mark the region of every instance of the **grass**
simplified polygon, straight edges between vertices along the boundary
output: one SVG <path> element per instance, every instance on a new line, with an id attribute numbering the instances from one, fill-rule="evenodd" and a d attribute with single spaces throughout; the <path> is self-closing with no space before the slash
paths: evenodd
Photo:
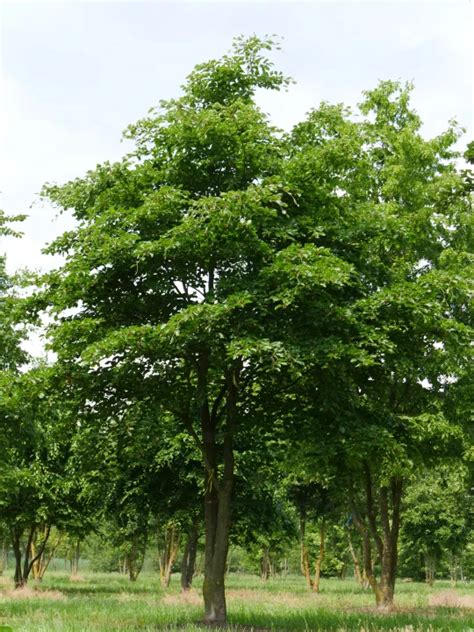
<path id="1" fill-rule="evenodd" d="M 447 582 L 438 582 L 432 589 L 424 584 L 400 582 L 397 586 L 396 609 L 390 614 L 380 614 L 374 610 L 372 593 L 361 590 L 353 580 L 323 579 L 319 595 L 308 593 L 302 578 L 293 576 L 275 578 L 263 584 L 257 577 L 233 574 L 227 578 L 229 630 L 255 632 L 264 630 L 287 631 L 294 630 L 348 632 L 370 632 L 381 630 L 396 632 L 474 632 L 474 595 L 470 586 L 460 586 L 454 592 Z M 118 574 L 86 574 L 78 581 L 72 581 L 65 573 L 51 572 L 39 586 L 30 585 L 25 591 L 12 591 L 11 578 L 0 578 L 0 632 L 3 625 L 15 632 L 91 632 L 132 631 L 147 632 L 163 630 L 196 631 L 204 629 L 198 624 L 202 616 L 201 581 L 197 578 L 193 591 L 187 595 L 180 595 L 178 577 L 174 577 L 169 590 L 162 590 L 155 575 L 143 574 L 134 584 Z"/>

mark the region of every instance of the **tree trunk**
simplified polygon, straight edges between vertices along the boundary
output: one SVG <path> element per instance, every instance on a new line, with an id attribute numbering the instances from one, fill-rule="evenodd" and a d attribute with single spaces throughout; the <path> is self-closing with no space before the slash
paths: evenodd
<path id="1" fill-rule="evenodd" d="M 305 537 L 306 523 L 305 516 L 300 516 L 300 561 L 301 571 L 305 578 L 307 583 L 308 588 L 311 590 L 312 586 L 308 549 L 307 549 Z"/>
<path id="2" fill-rule="evenodd" d="M 208 623 L 225 624 L 227 615 L 226 611 L 225 588 L 225 575 L 230 526 L 231 510 L 231 499 L 232 487 L 231 482 L 221 481 L 218 494 L 213 487 L 206 493 L 205 522 L 206 531 L 205 554 L 205 562 L 203 592 L 205 611 L 205 621 Z"/>
<path id="3" fill-rule="evenodd" d="M 354 548 L 350 531 L 348 529 L 347 531 L 349 548 L 353 562 L 354 568 L 354 575 L 357 581 L 361 586 L 365 588 L 365 581 L 362 575 L 360 568 L 360 563 L 357 555 Z"/>
<path id="4" fill-rule="evenodd" d="M 196 521 L 192 526 L 188 534 L 183 556 L 181 567 L 181 587 L 183 592 L 189 591 L 191 588 L 195 570 L 196 563 L 197 547 L 199 536 L 199 523 Z"/>
<path id="5" fill-rule="evenodd" d="M 24 583 L 22 567 L 21 539 L 21 532 L 18 530 L 12 530 L 12 546 L 14 554 L 15 560 L 15 567 L 14 580 L 15 588 L 20 588 L 24 586 Z"/>
<path id="6" fill-rule="evenodd" d="M 79 571 L 80 549 L 80 541 L 81 540 L 77 539 L 73 548 L 71 560 L 71 576 L 76 577 Z"/>
<path id="7" fill-rule="evenodd" d="M 7 539 L 2 540 L 2 548 L 0 560 L 0 575 L 2 575 L 4 571 L 8 569 L 8 557 L 9 543 Z"/>
<path id="8" fill-rule="evenodd" d="M 452 551 L 449 555 L 449 562 L 450 576 L 451 584 L 452 588 L 457 586 L 458 574 L 458 562 L 457 557 Z"/>
<path id="9" fill-rule="evenodd" d="M 268 547 L 265 547 L 263 551 L 262 555 L 260 559 L 260 576 L 263 581 L 267 581 L 270 575 L 271 571 L 271 564 Z"/>
<path id="10" fill-rule="evenodd" d="M 436 560 L 434 555 L 428 552 L 425 555 L 425 573 L 426 583 L 431 586 L 433 586 L 435 578 L 435 574 Z"/>
<path id="11" fill-rule="evenodd" d="M 354 523 L 362 535 L 364 558 L 364 570 L 370 585 L 374 593 L 377 607 L 388 611 L 393 607 L 393 603 L 398 555 L 398 542 L 402 488 L 402 480 L 397 477 L 393 477 L 390 482 L 390 487 L 380 487 L 378 491 L 378 513 L 375 499 L 369 464 L 364 465 L 365 493 L 367 524 L 358 510 L 353 496 L 351 496 L 351 506 Z M 381 567 L 380 582 L 376 578 L 374 573 L 371 552 L 371 536 L 375 543 Z M 389 501 L 391 505 L 391 521 L 390 516 Z"/>
<path id="12" fill-rule="evenodd" d="M 207 386 L 207 358 L 202 358 L 198 374 L 202 441 L 202 446 L 207 478 L 205 494 L 205 561 L 203 591 L 206 624 L 225 625 L 227 620 L 225 592 L 225 583 L 226 561 L 228 552 L 231 517 L 231 504 L 234 476 L 234 435 L 237 422 L 237 404 L 239 368 L 235 367 L 226 372 L 226 385 L 215 401 L 211 411 L 208 403 Z M 217 433 L 218 405 L 226 393 L 225 424 L 222 450 L 223 466 L 222 475 L 218 477 L 217 456 L 218 452 Z"/>
<path id="13" fill-rule="evenodd" d="M 173 566 L 176 560 L 179 549 L 180 537 L 180 533 L 178 529 L 175 525 L 170 526 L 165 529 L 163 546 L 159 554 L 160 581 L 162 586 L 166 588 L 169 586 Z"/>
<path id="14" fill-rule="evenodd" d="M 30 529 L 28 536 L 24 554 L 23 569 L 23 582 L 26 584 L 28 580 L 29 574 L 36 560 L 37 556 L 36 551 L 32 555 L 32 547 L 34 547 L 34 538 L 36 529 L 36 525 L 33 525 Z M 32 557 L 34 561 L 29 561 Z"/>
<path id="15" fill-rule="evenodd" d="M 324 558 L 325 548 L 325 527 L 324 523 L 321 523 L 320 528 L 320 536 L 319 555 L 315 563 L 315 572 L 313 584 L 313 591 L 319 594 L 320 588 L 320 584 L 321 566 Z"/>
<path id="16" fill-rule="evenodd" d="M 381 588 L 381 601 L 377 604 L 380 608 L 387 609 L 391 609 L 393 605 L 398 557 L 398 540 L 400 517 L 400 508 L 402 488 L 401 480 L 396 478 L 391 478 L 391 522 L 389 518 L 389 490 L 386 486 L 381 488 L 379 494 L 382 535 L 381 574 L 380 586 Z"/>

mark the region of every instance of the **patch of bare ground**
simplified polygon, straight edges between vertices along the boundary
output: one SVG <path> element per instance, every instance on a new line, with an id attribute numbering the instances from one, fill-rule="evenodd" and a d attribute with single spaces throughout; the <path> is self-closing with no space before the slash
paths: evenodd
<path id="1" fill-rule="evenodd" d="M 429 605 L 435 607 L 450 607 L 474 609 L 474 595 L 459 595 L 455 590 L 447 590 L 429 596 L 428 601 Z"/>
<path id="2" fill-rule="evenodd" d="M 49 590 L 38 590 L 29 586 L 26 586 L 22 588 L 12 589 L 2 592 L 1 595 L 4 599 L 12 599 L 16 600 L 31 599 L 58 600 L 63 600 L 66 598 L 64 594 L 59 591 Z"/>

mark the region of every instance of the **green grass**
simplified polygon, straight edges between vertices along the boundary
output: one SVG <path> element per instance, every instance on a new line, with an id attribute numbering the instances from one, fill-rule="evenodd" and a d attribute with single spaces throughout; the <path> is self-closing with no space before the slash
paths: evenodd
<path id="1" fill-rule="evenodd" d="M 359 588 L 354 581 L 322 580 L 320 595 L 308 593 L 302 578 L 294 576 L 278 578 L 263 583 L 256 577 L 245 575 L 230 575 L 227 581 L 229 621 L 228 630 L 292 630 L 348 632 L 370 632 L 380 630 L 395 632 L 432 632 L 442 630 L 452 632 L 474 632 L 474 610 L 448 606 L 453 597 L 471 595 L 474 602 L 473 590 L 468 586 L 459 586 L 454 593 L 447 582 L 440 582 L 432 588 L 420 583 L 399 583 L 397 587 L 396 610 L 388 615 L 375 612 L 372 594 Z M 155 575 L 145 574 L 134 583 L 117 574 L 87 574 L 79 581 L 72 582 L 66 574 L 52 571 L 39 586 L 30 585 L 24 594 L 14 593 L 10 579 L 2 578 L 0 586 L 0 626 L 9 626 L 13 632 L 86 632 L 181 630 L 190 632 L 204 629 L 198 624 L 202 617 L 201 580 L 196 580 L 194 589 L 188 597 L 180 595 L 178 577 L 173 578 L 171 587 L 164 592 Z M 437 602 L 445 605 L 428 605 Z"/>

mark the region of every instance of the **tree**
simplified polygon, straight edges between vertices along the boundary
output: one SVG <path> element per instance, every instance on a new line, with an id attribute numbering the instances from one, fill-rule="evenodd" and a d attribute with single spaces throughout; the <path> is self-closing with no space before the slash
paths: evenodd
<path id="1" fill-rule="evenodd" d="M 274 373 L 290 361 L 290 353 L 269 328 L 270 304 L 265 298 L 275 287 L 264 275 L 278 253 L 293 241 L 284 228 L 288 222 L 282 188 L 277 176 L 282 154 L 281 139 L 252 101 L 257 88 L 279 89 L 289 82 L 261 53 L 272 48 L 272 41 L 252 38 L 236 42 L 232 55 L 197 66 L 186 82 L 182 98 L 162 103 L 160 111 L 130 127 L 126 135 L 136 143 L 137 151 L 119 164 L 100 166 L 84 178 L 61 187 L 47 186 L 45 194 L 61 207 L 73 209 L 79 228 L 58 239 L 48 250 L 65 254 L 67 261 L 63 268 L 49 275 L 44 307 L 49 304 L 55 321 L 51 328 L 52 344 L 62 363 L 88 365 L 91 378 L 100 374 L 107 390 L 95 396 L 121 411 L 129 405 L 130 395 L 144 394 L 151 406 L 159 406 L 175 416 L 182 430 L 189 432 L 200 449 L 206 474 L 205 495 L 205 562 L 204 597 L 206 622 L 223 622 L 226 618 L 224 578 L 231 520 L 231 501 L 235 467 L 235 440 L 249 417 L 242 402 L 256 375 L 266 370 Z M 121 390 L 116 389 L 115 375 L 122 377 Z M 329 268 L 333 259 L 322 252 Z"/>
<path id="2" fill-rule="evenodd" d="M 463 350 L 470 333 L 465 307 L 470 278 L 465 268 L 468 208 L 465 184 L 455 168 L 452 146 L 458 135 L 454 127 L 430 142 L 421 139 L 419 118 L 409 107 L 409 91 L 388 81 L 366 95 L 358 122 L 345 107 L 324 104 L 286 136 L 274 129 L 253 101 L 257 89 L 280 89 L 289 83 L 265 56 L 274 42 L 255 38 L 237 41 L 231 54 L 196 67 L 183 87 L 183 95 L 127 129 L 137 149 L 120 163 L 100 165 L 83 178 L 61 186 L 46 186 L 45 195 L 62 209 L 71 209 L 79 225 L 52 243 L 48 252 L 66 255 L 66 265 L 47 276 L 39 305 L 50 311 L 50 341 L 69 380 L 67 387 L 80 401 L 80 415 L 119 423 L 137 402 L 149 407 L 160 431 L 160 419 L 171 418 L 178 432 L 188 433 L 200 451 L 204 473 L 205 574 L 203 590 L 206 622 L 224 623 L 226 619 L 224 579 L 232 516 L 232 498 L 241 459 L 241 441 L 264 426 L 297 434 L 324 429 L 321 466 L 347 486 L 349 479 L 367 484 L 351 491 L 354 518 L 377 545 L 383 569 L 382 589 L 372 582 L 379 604 L 390 604 L 393 597 L 400 504 L 404 471 L 434 436 L 441 452 L 460 441 L 460 433 L 445 420 L 439 403 L 442 398 L 442 376 L 456 373 L 459 364 L 468 362 Z M 372 520 L 375 496 L 382 515 Z M 365 493 L 366 514 L 355 507 Z M 367 466 L 367 458 L 381 467 L 374 473 Z M 419 384 L 426 377 L 434 387 L 430 391 Z M 343 470 L 338 473 L 335 458 L 342 458 Z"/>
<path id="3" fill-rule="evenodd" d="M 87 517 L 79 500 L 81 489 L 68 470 L 72 429 L 73 436 L 76 429 L 71 422 L 70 409 L 65 408 L 59 393 L 52 388 L 54 371 L 49 367 L 40 365 L 15 375 L 0 373 L 0 419 L 3 441 L 3 467 L 0 473 L 0 506 L 3 520 L 9 527 L 15 559 L 15 586 L 20 587 L 27 583 L 31 573 L 40 580 L 48 566 L 51 553 L 47 547 L 54 526 L 61 531 L 81 520 L 83 524 L 87 523 Z"/>
<path id="4" fill-rule="evenodd" d="M 457 464 L 424 471 L 410 487 L 407 492 L 405 501 L 406 505 L 403 528 L 404 545 L 424 556 L 426 580 L 430 585 L 434 583 L 437 565 L 443 553 L 449 557 L 452 582 L 456 582 L 457 568 L 472 531 L 472 499 L 470 495 L 468 471 L 464 463 Z"/>
<path id="5" fill-rule="evenodd" d="M 313 350 L 308 355 L 308 372 L 300 386 L 304 413 L 316 441 L 307 447 L 316 464 L 348 490 L 353 520 L 363 539 L 365 571 L 381 608 L 392 607 L 397 564 L 397 546 L 403 490 L 413 471 L 423 463 L 463 452 L 463 430 L 459 420 L 450 419 L 445 410 L 447 376 L 456 381 L 469 366 L 472 323 L 469 294 L 472 289 L 472 239 L 469 189 L 455 162 L 457 155 L 452 147 L 460 134 L 455 125 L 433 140 L 424 140 L 420 133 L 421 120 L 409 105 L 410 88 L 383 81 L 377 88 L 366 93 L 357 122 L 344 107 L 324 104 L 293 130 L 293 154 L 288 166 L 294 189 L 300 190 L 299 205 L 312 208 L 319 221 L 320 242 L 352 265 L 352 281 L 334 305 L 334 317 L 330 323 L 318 322 L 317 303 L 304 293 L 291 306 L 290 317 L 313 309 L 315 326 L 308 323 L 305 332 L 313 337 Z M 373 546 L 382 572 L 379 581 L 374 571 Z"/>

